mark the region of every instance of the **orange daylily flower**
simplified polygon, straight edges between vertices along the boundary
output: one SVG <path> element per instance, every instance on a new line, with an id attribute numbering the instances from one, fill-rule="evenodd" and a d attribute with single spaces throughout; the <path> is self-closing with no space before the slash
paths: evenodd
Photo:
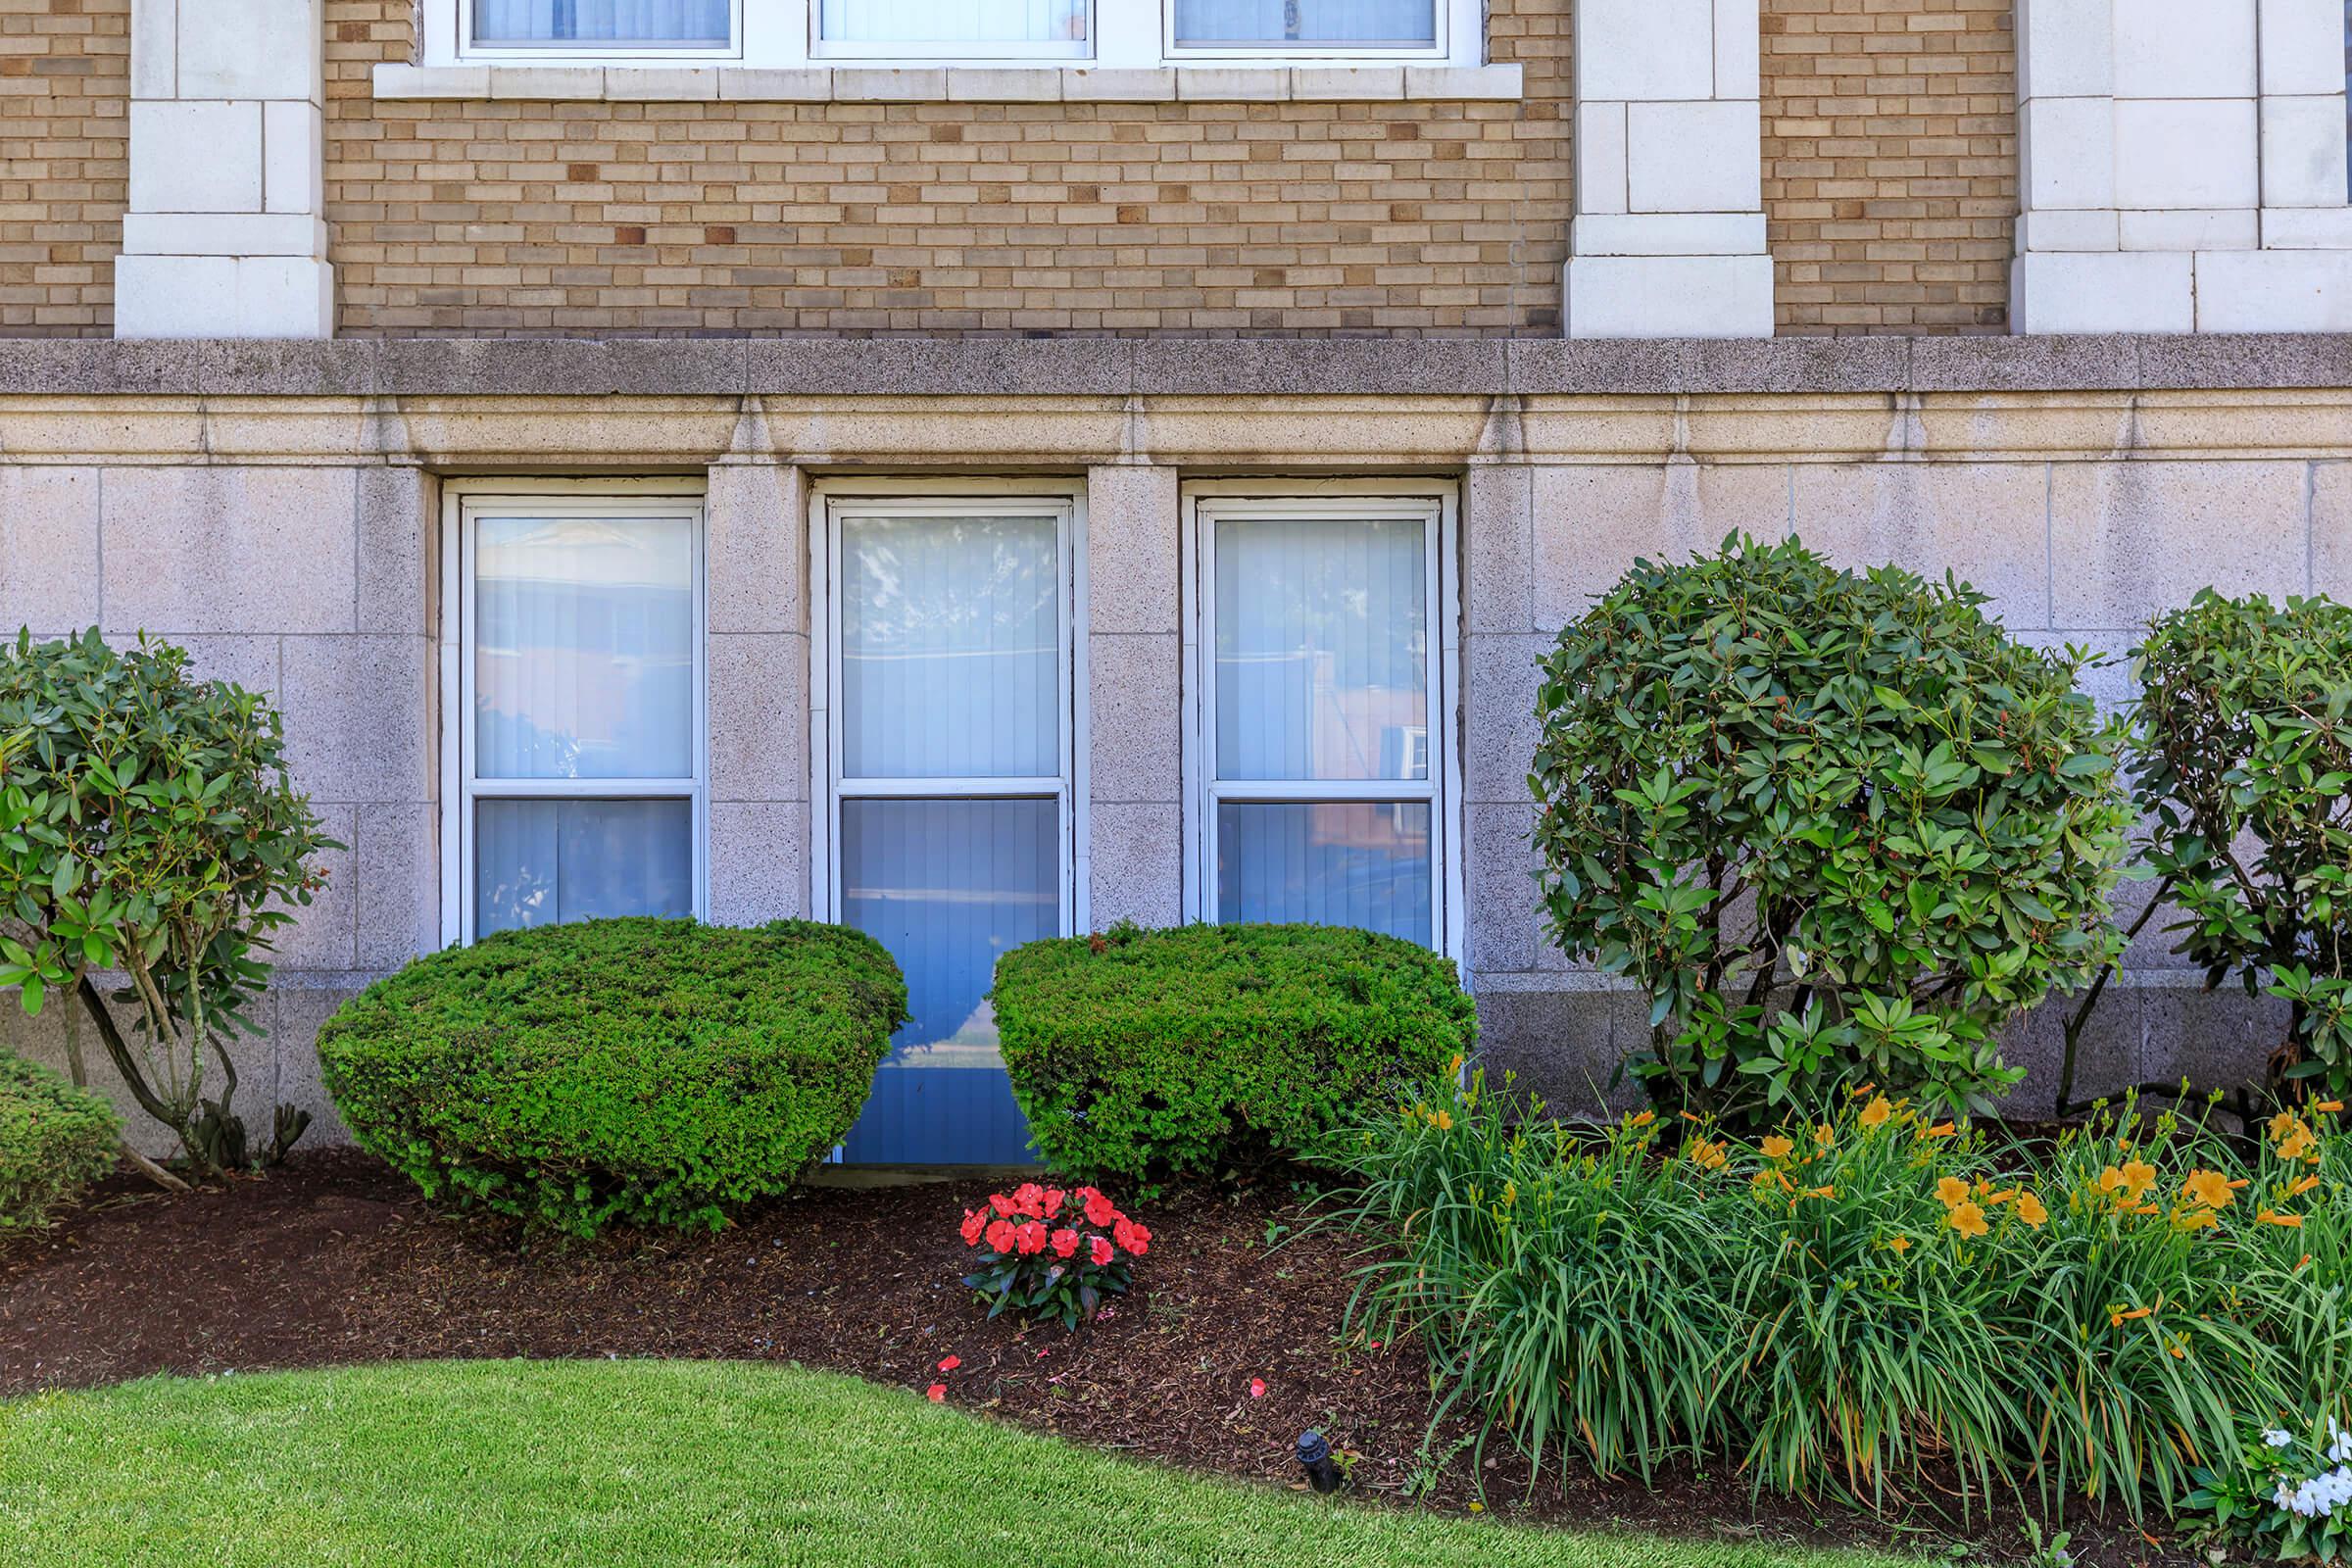
<path id="1" fill-rule="evenodd" d="M 2048 1212 L 2037 1196 L 2030 1192 L 2019 1194 L 2015 1211 L 2020 1219 L 2031 1227 L 2037 1228 L 2047 1220 Z"/>
<path id="2" fill-rule="evenodd" d="M 2191 1231 L 2219 1226 L 2220 1220 L 2217 1212 L 2210 1208 L 2197 1208 L 2176 1216 L 2176 1224 L 2181 1231 Z"/>
<path id="3" fill-rule="evenodd" d="M 1965 1238 L 1983 1237 L 1988 1233 L 1989 1227 L 1983 1209 L 1975 1202 L 1965 1200 L 1951 1208 L 1947 1218 L 1950 1227 Z"/>
<path id="4" fill-rule="evenodd" d="M 1923 1128 L 1919 1136 L 1923 1138 L 1946 1138 L 1954 1136 L 1956 1132 L 1955 1124 L 1951 1122 L 1945 1122 Z"/>
<path id="5" fill-rule="evenodd" d="M 1874 1129 L 1885 1124 L 1891 1117 L 1893 1108 L 1889 1101 L 1883 1095 L 1871 1100 L 1860 1114 L 1859 1120 L 1862 1126 Z"/>
<path id="6" fill-rule="evenodd" d="M 2318 1112 L 2325 1113 L 2340 1113 L 2344 1107 L 2343 1102 L 2337 1101 L 2327 1101 L 2314 1103 L 2313 1109 Z"/>
<path id="7" fill-rule="evenodd" d="M 2320 1178 L 2315 1175 L 2307 1175 L 2293 1183 L 2288 1190 L 2288 1197 L 2298 1197 L 2320 1185 Z"/>
<path id="8" fill-rule="evenodd" d="M 1694 1137 L 1686 1143 L 1682 1152 L 1683 1156 L 1701 1169 L 1711 1170 L 1724 1168 L 1729 1156 L 1724 1146 L 1701 1137 Z"/>
<path id="9" fill-rule="evenodd" d="M 1964 1181 L 1952 1176 L 1944 1176 L 1937 1184 L 1936 1197 L 1947 1208 L 1956 1207 L 1968 1199 L 1970 1189 Z"/>
<path id="10" fill-rule="evenodd" d="M 2286 1228 L 2300 1228 L 2304 1222 L 2304 1217 L 2299 1214 L 2281 1213 L 2265 1207 L 2259 1210 L 2257 1216 L 2258 1221 Z"/>
<path id="11" fill-rule="evenodd" d="M 2182 1187 L 2182 1198 L 2207 1209 L 2217 1209 L 2230 1205 L 2234 1199 L 2233 1184 L 2219 1172 L 2199 1170 L 2191 1173 Z"/>
<path id="12" fill-rule="evenodd" d="M 1792 1152 L 1794 1146 L 1792 1140 L 1777 1134 L 1765 1137 L 1761 1146 L 1762 1152 L 1769 1158 L 1777 1160 L 1785 1158 Z"/>
<path id="13" fill-rule="evenodd" d="M 2111 1328 L 2120 1328 L 2124 1323 L 2152 1315 L 2153 1308 L 2143 1306 L 2133 1310 L 2111 1309 L 2110 1316 Z"/>
<path id="14" fill-rule="evenodd" d="M 1912 1241 L 1907 1237 L 1897 1236 L 1886 1245 L 1899 1255 L 1907 1252 L 1912 1248 Z"/>

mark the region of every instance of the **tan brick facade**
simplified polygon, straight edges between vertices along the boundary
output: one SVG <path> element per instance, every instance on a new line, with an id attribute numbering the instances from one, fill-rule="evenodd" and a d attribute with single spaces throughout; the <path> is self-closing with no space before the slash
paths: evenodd
<path id="1" fill-rule="evenodd" d="M 875 105 L 382 102 L 369 98 L 368 67 L 410 55 L 407 0 L 327 0 L 327 207 L 346 335 L 833 334 L 1555 335 L 1568 208 L 1568 21 L 1563 0 L 1495 0 L 1492 54 L 1527 65 L 1524 103 Z"/>
<path id="2" fill-rule="evenodd" d="M 120 249 L 127 182 L 128 0 L 0 0 L 0 334 L 15 336 L 108 336 L 112 330 L 113 259 Z"/>
<path id="3" fill-rule="evenodd" d="M 1763 190 L 1777 276 L 1778 325 L 1783 334 L 1999 332 L 2007 330 L 2007 277 L 2019 199 L 2014 0 L 1763 0 Z"/>

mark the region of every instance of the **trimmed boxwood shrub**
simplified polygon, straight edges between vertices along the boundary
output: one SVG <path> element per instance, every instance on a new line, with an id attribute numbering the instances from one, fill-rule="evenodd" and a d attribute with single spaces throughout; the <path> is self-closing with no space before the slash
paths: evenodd
<path id="1" fill-rule="evenodd" d="M 1955 1110 L 1984 1109 L 2023 1075 L 1999 1058 L 1996 1031 L 2049 994 L 2086 987 L 2122 946 L 2109 918 L 2132 808 L 2117 775 L 2125 729 L 2076 688 L 2086 654 L 2031 647 L 2008 635 L 1966 583 L 1929 582 L 1896 567 L 1844 571 L 1795 542 L 1737 538 L 1681 565 L 1641 563 L 1562 634 L 1544 663 L 1531 785 L 1540 808 L 1534 834 L 1551 933 L 1569 956 L 1631 979 L 1648 998 L 1651 1049 L 1632 1064 L 1658 1105 L 1758 1124 L 1865 1081 Z"/>
<path id="2" fill-rule="evenodd" d="M 52 1207 L 112 1169 L 121 1129 L 119 1118 L 106 1102 L 52 1070 L 0 1051 L 0 1231 L 42 1224 Z"/>
<path id="3" fill-rule="evenodd" d="M 906 984 L 888 953 L 871 938 L 845 928 L 791 920 L 749 929 L 631 917 L 512 931 L 422 957 L 350 1001 L 321 1030 L 318 1046 L 325 1083 L 356 1141 L 413 1178 L 426 1193 L 586 1235 L 611 1222 L 719 1227 L 730 1205 L 782 1192 L 845 1136 L 863 1105 L 894 1030 L 907 1017 Z"/>
<path id="4" fill-rule="evenodd" d="M 1145 931 L 1126 924 L 1102 935 L 1032 943 L 999 959 L 993 997 L 1003 1054 L 1037 1150 L 1055 1169 L 1089 1177 L 1138 1179 L 1210 1172 L 1297 1155 L 1364 1105 L 1442 1070 L 1475 1043 L 1475 1007 L 1459 987 L 1452 962 L 1409 942 L 1359 930 L 1316 926 L 1242 924 Z"/>

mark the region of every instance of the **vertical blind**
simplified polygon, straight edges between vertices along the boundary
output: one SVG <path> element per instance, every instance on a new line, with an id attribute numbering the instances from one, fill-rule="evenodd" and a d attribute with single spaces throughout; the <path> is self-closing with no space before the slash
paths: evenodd
<path id="1" fill-rule="evenodd" d="M 1088 37 L 1089 0 L 819 0 L 819 36 L 827 41 L 865 43 L 909 42 L 1050 43 L 1084 41 Z"/>
<path id="2" fill-rule="evenodd" d="M 1175 0 L 1174 34 L 1179 45 L 1203 46 L 1264 44 L 1434 47 L 1436 39 L 1435 0 Z"/>
<path id="3" fill-rule="evenodd" d="M 489 44 L 525 44 L 545 42 L 633 43 L 663 47 L 724 47 L 731 41 L 730 0 L 471 0 L 474 42 Z"/>
<path id="4" fill-rule="evenodd" d="M 1058 545 L 1056 521 L 1050 517 L 860 517 L 843 521 L 842 601 L 843 773 L 846 778 L 1055 777 L 1060 773 Z"/>
<path id="5" fill-rule="evenodd" d="M 693 526 L 687 518 L 484 517 L 477 524 L 475 570 L 476 776 L 493 780 L 687 778 L 693 774 Z"/>
<path id="6" fill-rule="evenodd" d="M 1328 803 L 1225 803 L 1218 806 L 1219 921 L 1298 922 L 1363 928 L 1429 946 L 1433 941 L 1433 881 L 1429 854 L 1431 809 L 1427 803 L 1332 802 Z"/>
<path id="7" fill-rule="evenodd" d="M 474 744 L 470 771 L 480 781 L 672 781 L 689 788 L 694 775 L 694 526 L 690 518 L 484 516 L 474 524 L 473 629 Z M 691 800 L 652 794 L 631 799 L 479 798 L 474 808 L 475 927 L 480 935 L 515 926 L 625 914 L 684 915 L 693 910 L 693 811 Z"/>
<path id="8" fill-rule="evenodd" d="M 1218 519 L 1215 542 L 1216 745 L 1220 780 L 1309 780 L 1426 779 L 1426 529 L 1413 519 L 1353 520 L 1302 518 Z"/>

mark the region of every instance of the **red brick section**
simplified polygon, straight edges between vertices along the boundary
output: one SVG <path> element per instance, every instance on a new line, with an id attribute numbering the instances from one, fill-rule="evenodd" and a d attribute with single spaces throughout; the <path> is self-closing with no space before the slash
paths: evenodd
<path id="1" fill-rule="evenodd" d="M 108 336 L 112 329 L 113 260 L 119 254 L 127 181 L 128 0 L 0 0 L 0 336 Z"/>
<path id="2" fill-rule="evenodd" d="M 2019 165 L 2013 0 L 1763 0 L 1764 194 L 1777 277 L 1779 330 L 1784 334 L 2006 332 L 2007 276 L 2017 209 Z"/>
<path id="3" fill-rule="evenodd" d="M 1493 55 L 1527 65 L 1526 103 L 878 105 L 373 102 L 368 67 L 411 55 L 408 0 L 327 0 L 327 196 L 343 333 L 359 335 L 1556 335 L 1569 206 L 1568 0 L 1493 0 Z"/>

